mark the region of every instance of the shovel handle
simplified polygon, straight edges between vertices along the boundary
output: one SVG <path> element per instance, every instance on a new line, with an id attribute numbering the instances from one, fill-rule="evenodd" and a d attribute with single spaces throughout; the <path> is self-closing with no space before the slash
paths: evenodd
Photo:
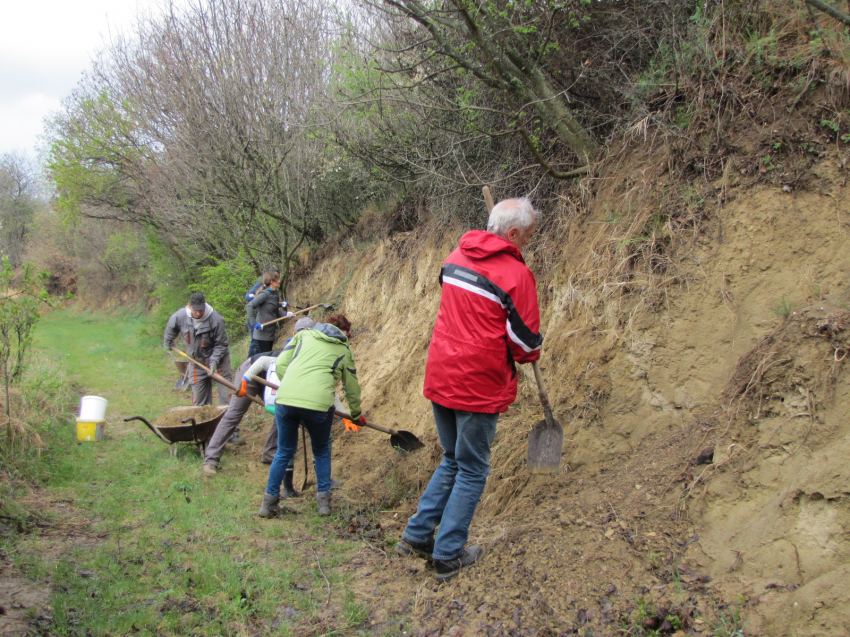
<path id="1" fill-rule="evenodd" d="M 324 304 L 317 304 L 298 311 L 293 313 L 292 312 L 292 316 L 308 312 Z M 290 316 L 284 316 L 265 323 L 261 324 L 261 327 L 265 327 L 272 324 L 282 321 L 288 318 L 293 318 Z"/>
<path id="2" fill-rule="evenodd" d="M 268 387 L 275 390 L 279 389 L 279 386 L 276 385 L 257 375 L 252 375 L 251 378 L 252 380 Z"/>
<path id="3" fill-rule="evenodd" d="M 494 201 L 492 195 L 490 191 L 489 186 L 485 186 L 481 189 L 488 209 L 488 213 L 491 212 L 494 206 Z"/>
<path id="4" fill-rule="evenodd" d="M 539 398 L 544 411 L 544 415 L 548 423 L 551 423 L 554 419 L 550 403 L 541 372 L 539 366 L 539 360 L 532 361 L 532 367 L 538 387 Z"/>
<path id="5" fill-rule="evenodd" d="M 392 435 L 396 435 L 399 433 L 397 431 L 390 428 L 386 427 L 364 420 L 363 424 L 367 427 Z M 335 414 L 340 417 L 346 419 L 351 420 L 351 416 L 347 413 L 339 410 L 335 410 Z"/>
<path id="6" fill-rule="evenodd" d="M 392 435 L 396 435 L 398 432 L 392 429 L 373 423 L 366 421 L 364 426 Z M 279 386 L 255 375 L 252 375 L 252 379 L 266 386 L 276 390 L 279 389 Z M 350 414 L 339 410 L 335 410 L 335 415 L 345 419 L 351 419 Z"/>
<path id="7" fill-rule="evenodd" d="M 189 361 L 203 369 L 208 373 L 212 379 L 230 389 L 234 392 L 238 392 L 240 390 L 237 386 L 220 375 L 216 373 L 211 372 L 210 368 L 192 358 L 182 351 L 175 347 L 170 348 L 189 360 Z M 247 397 L 259 405 L 265 408 L 265 402 L 256 396 L 248 394 L 246 394 Z"/>

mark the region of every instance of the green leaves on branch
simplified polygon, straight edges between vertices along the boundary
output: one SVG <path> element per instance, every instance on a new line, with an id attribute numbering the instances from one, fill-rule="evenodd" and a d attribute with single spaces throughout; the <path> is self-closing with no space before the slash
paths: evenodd
<path id="1" fill-rule="evenodd" d="M 10 418 L 9 386 L 20 379 L 32 341 L 33 330 L 39 319 L 39 312 L 44 306 L 49 304 L 49 297 L 43 285 L 44 280 L 49 274 L 45 272 L 35 273 L 31 266 L 25 264 L 17 276 L 8 257 L 3 256 L 0 274 L 0 371 L 2 371 L 5 391 L 6 415 Z"/>
<path id="2" fill-rule="evenodd" d="M 255 281 L 256 273 L 243 257 L 221 262 L 214 266 L 209 266 L 201 268 L 202 289 L 210 305 L 224 318 L 227 331 L 231 338 L 235 336 L 245 334 L 247 329 L 245 293 Z"/>
<path id="3" fill-rule="evenodd" d="M 138 204 L 138 190 L 136 179 L 140 175 L 146 152 L 139 140 L 125 103 L 105 89 L 93 97 L 83 97 L 69 104 L 66 111 L 56 116 L 50 125 L 52 141 L 48 158 L 48 171 L 54 182 L 59 196 L 56 208 L 67 222 L 79 216 L 82 205 L 108 207 L 115 213 L 130 213 Z"/>

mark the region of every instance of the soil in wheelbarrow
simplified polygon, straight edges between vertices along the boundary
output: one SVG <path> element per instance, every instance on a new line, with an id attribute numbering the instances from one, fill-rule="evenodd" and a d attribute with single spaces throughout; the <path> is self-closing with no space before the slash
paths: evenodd
<path id="1" fill-rule="evenodd" d="M 186 426 L 181 422 L 191 416 L 195 419 L 196 425 L 211 420 L 220 414 L 223 409 L 219 406 L 214 406 L 208 405 L 200 407 L 181 407 L 172 409 L 161 416 L 155 421 L 154 425 L 159 428 L 179 426 Z"/>

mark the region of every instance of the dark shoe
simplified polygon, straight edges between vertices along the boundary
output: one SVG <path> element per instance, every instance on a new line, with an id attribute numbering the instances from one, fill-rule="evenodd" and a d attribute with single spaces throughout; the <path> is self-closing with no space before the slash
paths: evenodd
<path id="1" fill-rule="evenodd" d="M 332 490 L 340 488 L 345 483 L 332 479 L 331 479 L 330 483 L 331 485 L 330 489 L 331 488 Z"/>
<path id="2" fill-rule="evenodd" d="M 261 458 L 261 463 L 266 465 L 270 465 L 273 461 L 273 458 Z"/>
<path id="3" fill-rule="evenodd" d="M 395 550 L 398 555 L 405 557 L 418 557 L 426 560 L 430 560 L 434 545 L 433 541 L 424 543 L 405 539 L 401 539 L 395 546 Z"/>
<path id="4" fill-rule="evenodd" d="M 331 495 L 330 490 L 326 492 L 318 492 L 317 495 L 318 515 L 323 516 L 327 516 L 331 514 Z"/>
<path id="5" fill-rule="evenodd" d="M 229 440 L 228 443 L 235 446 L 240 446 L 245 444 L 245 440 L 238 434 L 233 434 Z"/>
<path id="6" fill-rule="evenodd" d="M 265 518 L 274 517 L 279 513 L 278 508 L 279 496 L 274 496 L 268 493 L 264 493 L 263 501 L 258 515 Z"/>
<path id="7" fill-rule="evenodd" d="M 445 582 L 450 580 L 457 576 L 461 569 L 471 566 L 474 563 L 482 556 L 483 551 L 479 545 L 473 545 L 464 548 L 459 557 L 451 560 L 434 560 L 435 572 L 435 579 L 439 582 Z"/>
<path id="8" fill-rule="evenodd" d="M 283 484 L 284 489 L 282 493 L 282 499 L 297 497 L 302 494 L 294 488 L 293 481 L 293 470 L 287 470 L 284 475 Z"/>

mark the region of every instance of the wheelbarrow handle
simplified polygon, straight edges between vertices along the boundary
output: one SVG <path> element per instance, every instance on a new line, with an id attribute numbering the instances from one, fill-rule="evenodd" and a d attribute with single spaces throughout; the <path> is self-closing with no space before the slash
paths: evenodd
<path id="1" fill-rule="evenodd" d="M 164 442 L 168 444 L 173 444 L 168 439 L 163 436 L 155 426 L 150 423 L 143 417 L 139 416 L 129 417 L 124 419 L 124 422 L 129 422 L 135 420 L 139 420 L 143 422 L 152 432 Z"/>
<path id="2" fill-rule="evenodd" d="M 234 392 L 238 392 L 239 388 L 231 382 L 220 375 L 216 373 L 211 372 L 210 368 L 195 360 L 179 349 L 173 346 L 171 349 L 183 356 L 191 362 L 203 369 L 217 382 L 229 388 Z M 265 408 L 265 403 L 263 400 L 256 396 L 248 394 L 247 397 L 259 405 Z"/>

